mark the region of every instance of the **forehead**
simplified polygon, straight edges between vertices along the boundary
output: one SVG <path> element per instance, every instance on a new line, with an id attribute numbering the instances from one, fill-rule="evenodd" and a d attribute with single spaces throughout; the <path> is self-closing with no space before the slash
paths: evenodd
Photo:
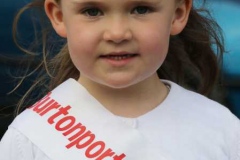
<path id="1" fill-rule="evenodd" d="M 133 1 L 140 2 L 144 2 L 159 1 L 164 1 L 162 0 L 69 0 L 67 1 L 78 2 L 107 2 L 105 3 L 112 2 L 130 2 L 128 1 L 135 2 Z"/>
<path id="2" fill-rule="evenodd" d="M 122 2 L 158 2 L 158 3 L 162 1 L 172 1 L 170 0 L 67 0 L 67 1 L 75 3 L 82 3 L 97 2 L 108 3 L 115 2 L 119 2 L 117 3 Z M 65 0 L 55 0 L 56 2 L 63 1 Z M 173 0 L 176 1 L 180 1 L 178 0 Z"/>
<path id="3" fill-rule="evenodd" d="M 116 5 L 121 4 L 127 4 L 125 5 L 137 3 L 144 4 L 154 4 L 167 3 L 172 2 L 179 1 L 181 0 L 56 0 L 56 2 L 60 2 L 60 1 L 62 2 L 74 4 L 84 4 L 82 5 L 87 4 L 112 4 Z"/>

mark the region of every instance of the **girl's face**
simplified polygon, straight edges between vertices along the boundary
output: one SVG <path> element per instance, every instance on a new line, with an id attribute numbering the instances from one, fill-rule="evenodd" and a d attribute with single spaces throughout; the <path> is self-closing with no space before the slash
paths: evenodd
<path id="1" fill-rule="evenodd" d="M 178 34 L 184 27 L 187 21 L 188 12 L 191 6 L 190 1 L 176 3 L 175 0 L 61 0 L 60 5 L 53 0 L 45 0 L 45 9 L 57 33 L 61 36 L 67 38 L 70 55 L 74 64 L 81 74 L 79 81 L 83 83 L 95 83 L 104 85 L 113 88 L 124 88 L 138 83 L 152 77 L 156 77 L 156 71 L 162 64 L 168 52 L 169 41 L 170 35 Z"/>

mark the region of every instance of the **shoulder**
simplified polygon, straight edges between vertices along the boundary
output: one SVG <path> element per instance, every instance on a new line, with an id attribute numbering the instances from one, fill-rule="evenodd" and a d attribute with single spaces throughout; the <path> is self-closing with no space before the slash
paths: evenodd
<path id="1" fill-rule="evenodd" d="M 3 137 L 0 143 L 0 159 L 3 160 L 32 160 L 32 145 L 24 135 L 23 135 L 15 129 L 11 127 L 9 127 L 9 128 Z M 4 155 L 4 157 L 1 157 L 1 155 Z M 28 158 L 27 156 L 28 154 Z"/>
<path id="2" fill-rule="evenodd" d="M 0 142 L 0 159 L 3 160 L 49 160 L 31 141 L 28 138 L 15 128 L 11 126 L 10 125 L 7 131 L 4 135 Z"/>
<path id="3" fill-rule="evenodd" d="M 181 121 L 186 122 L 193 127 L 196 126 L 196 127 L 221 133 L 228 133 L 228 135 L 232 135 L 230 131 L 236 134 L 240 132 L 240 122 L 238 118 L 232 113 L 231 113 L 229 109 L 222 105 L 212 100 L 211 100 L 204 96 L 194 92 L 186 89 L 174 83 L 169 81 L 164 81 L 171 86 L 171 90 L 168 96 L 165 101 L 165 105 L 167 105 L 170 111 L 173 112 L 174 116 Z"/>
<path id="4" fill-rule="evenodd" d="M 229 109 L 222 105 L 202 95 L 192 91 L 186 89 L 173 82 L 169 81 L 164 81 L 164 83 L 166 83 L 170 85 L 171 86 L 171 90 L 168 97 L 167 96 L 167 101 L 171 102 L 173 106 L 174 105 L 178 104 L 179 107 L 176 107 L 183 110 L 187 110 L 189 112 L 193 114 L 197 114 L 205 117 L 205 118 L 209 116 L 209 118 L 216 118 L 216 119 L 220 118 L 219 120 L 223 118 L 226 120 L 226 119 L 230 118 L 235 117 L 229 110 Z"/>
<path id="5" fill-rule="evenodd" d="M 194 92 L 186 89 L 170 81 L 163 81 L 171 86 L 171 90 L 166 100 L 166 104 L 171 107 L 172 107 L 171 112 L 174 112 L 175 117 L 179 123 L 179 125 L 183 125 L 191 128 L 191 132 L 197 137 L 203 140 L 208 141 L 211 145 L 215 143 L 224 148 L 228 148 L 227 151 L 230 156 L 240 160 L 240 123 L 239 119 L 224 106 L 212 100 L 211 100 L 204 96 Z"/>

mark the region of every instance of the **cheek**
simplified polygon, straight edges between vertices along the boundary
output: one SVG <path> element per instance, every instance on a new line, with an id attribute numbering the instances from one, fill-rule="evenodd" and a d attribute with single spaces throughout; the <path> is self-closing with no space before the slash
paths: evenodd
<path id="1" fill-rule="evenodd" d="M 85 32 L 74 32 L 72 33 L 68 33 L 68 43 L 69 53 L 73 63 L 75 66 L 79 71 L 85 68 L 86 66 L 86 68 L 90 65 L 89 58 L 90 56 L 91 58 L 93 51 L 94 53 L 93 41 L 90 39 L 92 39 L 89 33 Z"/>
<path id="2" fill-rule="evenodd" d="M 99 39 L 98 41 L 98 37 L 97 32 L 91 29 L 85 29 L 90 27 L 81 26 L 81 27 L 76 27 L 68 28 L 67 37 L 68 44 L 71 57 L 76 58 L 80 61 L 86 60 L 85 59 L 89 56 L 93 56 L 93 53 L 96 53 L 97 46 Z M 81 25 L 71 25 L 74 26 L 79 26 Z"/>
<path id="3" fill-rule="evenodd" d="M 96 44 L 96 39 L 94 38 L 94 34 L 95 33 L 82 30 L 75 30 L 72 32 L 68 33 L 68 38 L 69 50 L 71 50 L 72 54 L 79 54 L 80 52 L 80 51 L 86 54 L 89 53 L 91 53 L 94 48 L 93 46 Z"/>
<path id="4" fill-rule="evenodd" d="M 154 25 L 156 26 L 152 26 L 151 25 L 152 29 L 144 30 L 141 31 L 141 37 L 142 41 L 140 46 L 140 50 L 144 55 L 146 57 L 147 61 L 145 61 L 147 67 L 148 66 L 153 71 L 155 71 L 160 68 L 165 59 L 168 52 L 169 43 L 170 35 L 170 30 L 166 25 L 165 27 L 158 25 Z"/>
<path id="5" fill-rule="evenodd" d="M 166 54 L 167 54 L 168 50 L 170 35 L 170 30 L 167 28 L 163 28 L 157 27 L 150 30 L 143 32 L 142 33 L 142 43 L 140 47 L 143 52 L 144 53 L 149 54 L 153 54 L 155 55 L 150 57 L 159 58 L 165 58 Z"/>

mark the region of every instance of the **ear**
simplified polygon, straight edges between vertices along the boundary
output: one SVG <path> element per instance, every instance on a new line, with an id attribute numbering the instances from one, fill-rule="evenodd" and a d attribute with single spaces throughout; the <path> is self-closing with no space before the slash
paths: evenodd
<path id="1" fill-rule="evenodd" d="M 192 0 L 180 0 L 180 3 L 179 1 L 176 7 L 175 14 L 172 24 L 171 33 L 171 35 L 176 35 L 180 33 L 185 27 L 188 21 L 189 14 L 191 10 L 192 6 Z"/>
<path id="2" fill-rule="evenodd" d="M 60 36 L 64 38 L 66 38 L 67 34 L 66 33 L 65 25 L 63 21 L 63 16 L 60 4 L 60 2 L 57 3 L 56 0 L 45 0 L 45 2 L 44 6 L 46 14 L 51 22 L 52 25 L 54 29 L 57 33 Z"/>

